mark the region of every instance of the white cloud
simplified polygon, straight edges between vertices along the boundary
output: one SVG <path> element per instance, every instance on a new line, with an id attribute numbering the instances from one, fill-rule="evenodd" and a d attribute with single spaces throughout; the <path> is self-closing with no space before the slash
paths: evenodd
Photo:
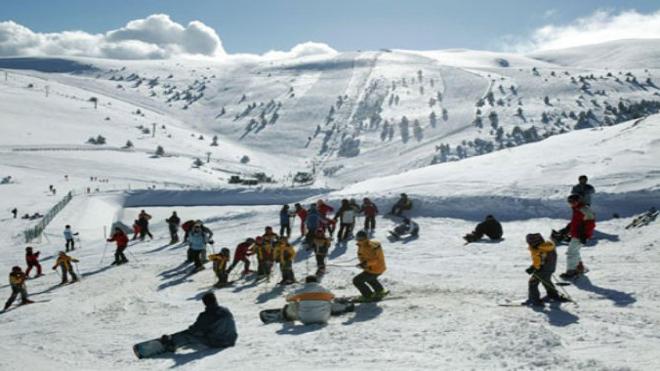
<path id="1" fill-rule="evenodd" d="M 633 10 L 624 11 L 617 14 L 610 11 L 599 10 L 587 17 L 579 18 L 567 25 L 546 25 L 535 30 L 528 39 L 509 44 L 506 48 L 521 51 L 559 49 L 593 44 L 622 39 L 639 39 L 660 38 L 660 11 L 648 14 L 643 14 Z"/>
<path id="2" fill-rule="evenodd" d="M 335 49 L 324 43 L 310 42 L 304 42 L 295 46 L 289 51 L 270 51 L 264 54 L 263 58 L 271 60 L 296 58 L 318 55 L 334 55 L 338 53 Z"/>

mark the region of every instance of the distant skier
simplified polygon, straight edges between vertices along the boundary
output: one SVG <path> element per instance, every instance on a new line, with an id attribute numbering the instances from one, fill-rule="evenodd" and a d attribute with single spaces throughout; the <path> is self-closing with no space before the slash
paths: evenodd
<path id="1" fill-rule="evenodd" d="M 419 225 L 407 217 L 403 217 L 402 222 L 396 226 L 393 230 L 389 232 L 390 234 L 391 240 L 397 240 L 403 237 L 409 237 L 414 238 L 418 237 L 419 231 Z"/>
<path id="2" fill-rule="evenodd" d="M 467 243 L 474 242 L 480 240 L 484 235 L 488 236 L 490 240 L 501 240 L 503 233 L 501 223 L 495 219 L 494 215 L 487 215 L 484 221 L 478 224 L 473 232 L 468 234 L 463 237 Z"/>
<path id="3" fill-rule="evenodd" d="M 567 271 L 559 276 L 563 279 L 573 279 L 584 273 L 586 269 L 583 264 L 581 259 L 580 252 L 581 247 L 592 237 L 595 226 L 595 215 L 587 205 L 583 203 L 579 195 L 573 194 L 567 200 L 572 210 L 572 216 L 569 234 L 571 238 L 566 254 L 567 256 Z"/>
<path id="4" fill-rule="evenodd" d="M 557 255 L 554 244 L 550 241 L 545 241 L 541 234 L 537 233 L 527 234 L 526 239 L 531 256 L 532 264 L 524 271 L 530 275 L 528 291 L 528 300 L 522 304 L 533 306 L 543 306 L 545 301 L 541 299 L 538 287 L 539 283 L 543 285 L 547 293 L 547 299 L 560 302 L 565 300 L 560 296 L 552 282 L 552 276 L 556 269 Z"/>
<path id="5" fill-rule="evenodd" d="M 29 278 L 29 274 L 32 268 L 35 267 L 37 271 L 35 278 L 37 278 L 43 275 L 41 266 L 38 259 L 39 259 L 40 251 L 34 252 L 32 247 L 26 247 L 26 260 L 27 268 L 25 272 L 26 278 Z"/>
<path id="6" fill-rule="evenodd" d="M 209 347 L 218 348 L 225 348 L 234 346 L 238 336 L 233 315 L 227 308 L 218 305 L 216 297 L 212 292 L 208 292 L 201 298 L 205 306 L 205 311 L 200 313 L 195 323 L 186 330 L 170 335 L 162 335 L 161 341 L 167 351 L 174 352 L 179 348 L 186 345 L 197 344 L 202 344 Z"/>
<path id="7" fill-rule="evenodd" d="M 383 298 L 388 293 L 378 281 L 378 277 L 385 272 L 386 268 L 384 255 L 381 245 L 378 241 L 368 239 L 367 233 L 363 231 L 359 231 L 356 236 L 358 249 L 357 253 L 359 262 L 357 266 L 364 271 L 353 278 L 353 283 L 360 292 L 362 296 L 361 300 L 366 301 L 377 301 Z"/>
<path id="8" fill-rule="evenodd" d="M 279 214 L 280 220 L 280 236 L 284 236 L 286 231 L 286 237 L 289 238 L 291 234 L 291 228 L 290 224 L 291 214 L 289 210 L 289 205 L 283 205 L 282 209 L 281 209 Z"/>
<path id="9" fill-rule="evenodd" d="M 324 232 L 322 228 L 318 228 L 310 245 L 307 249 L 312 249 L 314 250 L 317 266 L 316 276 L 323 276 L 326 272 L 326 265 L 325 261 L 330 247 L 332 243 L 330 238 L 326 237 Z"/>
<path id="10" fill-rule="evenodd" d="M 369 233 L 373 234 L 376 226 L 376 216 L 379 211 L 377 207 L 370 199 L 365 197 L 362 204 L 360 208 L 360 213 L 364 214 L 365 216 L 364 226 L 364 230 Z"/>
<path id="11" fill-rule="evenodd" d="M 304 209 L 300 203 L 296 203 L 294 207 L 295 207 L 295 214 L 299 217 L 300 221 L 300 227 L 301 237 L 304 237 L 306 233 L 305 228 L 306 228 L 306 224 L 307 210 Z"/>
<path id="12" fill-rule="evenodd" d="M 222 248 L 219 254 L 213 254 L 209 255 L 209 259 L 213 264 L 213 270 L 217 277 L 219 281 L 213 286 L 220 288 L 227 286 L 229 284 L 228 279 L 228 275 L 227 264 L 229 260 L 230 256 L 230 252 L 228 248 Z"/>
<path id="13" fill-rule="evenodd" d="M 152 217 L 151 215 L 145 212 L 145 210 L 141 210 L 140 214 L 138 216 L 138 224 L 140 228 L 140 239 L 143 241 L 147 235 L 150 239 L 151 240 L 154 238 L 149 229 L 149 222 Z"/>
<path id="14" fill-rule="evenodd" d="M 337 241 L 344 241 L 348 239 L 350 230 L 356 219 L 356 211 L 354 207 L 350 205 L 349 200 L 343 199 L 341 202 L 341 206 L 333 218 L 333 222 L 336 222 L 339 218 L 340 222 L 339 230 L 337 236 Z"/>
<path id="15" fill-rule="evenodd" d="M 17 208 L 13 208 L 11 211 L 12 215 L 13 213 L 13 218 L 15 219 L 17 218 L 17 214 L 18 212 Z"/>
<path id="16" fill-rule="evenodd" d="M 177 215 L 176 211 L 174 211 L 170 217 L 166 219 L 167 224 L 168 222 L 168 228 L 170 233 L 171 241 L 170 239 L 170 244 L 174 244 L 178 242 L 179 240 L 178 231 L 180 223 L 180 219 Z"/>
<path id="17" fill-rule="evenodd" d="M 15 300 L 18 295 L 22 296 L 21 297 L 21 304 L 29 304 L 33 302 L 26 297 L 28 296 L 25 282 L 27 278 L 26 274 L 22 272 L 21 268 L 18 266 L 14 266 L 9 276 L 9 282 L 12 292 L 11 296 L 9 298 L 6 302 L 4 308 L 5 311 L 10 308 L 10 307 Z"/>
<path id="18" fill-rule="evenodd" d="M 73 233 L 70 225 L 66 225 L 64 230 L 63 233 L 66 243 L 65 244 L 65 248 L 66 252 L 72 251 L 75 250 L 75 245 L 74 236 L 78 236 L 78 233 Z"/>
<path id="19" fill-rule="evenodd" d="M 227 269 L 227 274 L 229 274 L 239 262 L 243 262 L 244 268 L 240 275 L 246 275 L 250 273 L 250 261 L 247 257 L 252 254 L 250 250 L 255 242 L 255 240 L 251 238 L 247 238 L 245 241 L 237 245 L 234 253 L 234 257 L 231 266 Z"/>
<path id="20" fill-rule="evenodd" d="M 583 203 L 588 206 L 591 206 L 591 200 L 592 196 L 595 192 L 595 188 L 591 185 L 587 183 L 589 178 L 585 175 L 581 175 L 578 179 L 579 183 L 572 187 L 571 194 L 575 194 L 580 196 Z"/>
<path id="21" fill-rule="evenodd" d="M 116 227 L 113 234 L 111 238 L 107 239 L 107 242 L 116 242 L 115 261 L 110 265 L 120 265 L 128 262 L 128 260 L 124 254 L 124 250 L 127 248 L 128 242 L 128 238 L 122 229 L 118 227 Z"/>
<path id="22" fill-rule="evenodd" d="M 408 197 L 406 193 L 402 193 L 400 196 L 399 200 L 394 204 L 390 212 L 390 214 L 398 216 L 402 216 L 403 212 L 406 211 L 411 210 L 413 206 L 412 202 Z"/>
<path id="23" fill-rule="evenodd" d="M 295 256 L 295 250 L 291 244 L 289 244 L 287 237 L 281 237 L 275 246 L 273 254 L 273 260 L 279 264 L 281 273 L 281 281 L 278 283 L 282 285 L 287 285 L 295 283 L 295 278 L 293 270 L 293 260 Z"/>
<path id="24" fill-rule="evenodd" d="M 79 262 L 79 260 L 67 255 L 64 251 L 60 251 L 57 258 L 55 263 L 52 269 L 55 270 L 59 267 L 61 270 L 62 275 L 62 279 L 61 284 L 65 284 L 68 283 L 68 275 L 70 274 L 72 278 L 72 283 L 78 282 L 78 278 L 74 270 L 73 263 Z"/>

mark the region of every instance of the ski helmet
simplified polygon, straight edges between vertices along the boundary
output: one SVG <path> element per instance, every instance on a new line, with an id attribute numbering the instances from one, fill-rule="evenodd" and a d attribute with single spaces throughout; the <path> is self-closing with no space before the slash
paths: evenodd
<path id="1" fill-rule="evenodd" d="M 21 272 L 21 270 L 20 266 L 16 266 L 12 267 L 12 272 Z"/>
<path id="2" fill-rule="evenodd" d="M 541 234 L 539 233 L 531 233 L 526 235 L 526 241 L 530 246 L 534 247 L 538 246 L 542 243 L 545 242 Z"/>
<path id="3" fill-rule="evenodd" d="M 357 232 L 356 236 L 356 240 L 360 241 L 369 239 L 367 233 L 363 230 L 361 230 Z"/>
<path id="4" fill-rule="evenodd" d="M 221 249 L 221 254 L 223 255 L 227 255 L 227 257 L 230 253 L 230 250 L 227 248 L 225 247 Z"/>

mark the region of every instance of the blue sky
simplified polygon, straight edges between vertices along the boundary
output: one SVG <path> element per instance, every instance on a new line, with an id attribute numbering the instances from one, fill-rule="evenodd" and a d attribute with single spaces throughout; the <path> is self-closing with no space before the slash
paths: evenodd
<path id="1" fill-rule="evenodd" d="M 173 20 L 184 25 L 193 20 L 199 20 L 217 31 L 228 53 L 262 53 L 269 50 L 287 50 L 299 43 L 312 40 L 326 43 L 339 51 L 365 49 L 390 48 L 425 49 L 462 48 L 498 50 L 505 41 L 523 39 L 535 30 L 547 24 L 561 25 L 569 23 L 580 17 L 586 17 L 601 9 L 616 11 L 634 9 L 642 13 L 654 12 L 660 8 L 659 0 L 604 1 L 584 0 L 563 1 L 535 0 L 522 1 L 504 0 L 448 1 L 416 0 L 399 1 L 387 0 L 340 0 L 326 1 L 304 0 L 244 0 L 240 1 L 208 0 L 14 0 L 3 2 L 0 20 L 12 20 L 37 32 L 57 32 L 67 30 L 81 30 L 91 33 L 99 33 L 122 27 L 130 20 L 142 18 L 155 13 L 169 14 Z"/>

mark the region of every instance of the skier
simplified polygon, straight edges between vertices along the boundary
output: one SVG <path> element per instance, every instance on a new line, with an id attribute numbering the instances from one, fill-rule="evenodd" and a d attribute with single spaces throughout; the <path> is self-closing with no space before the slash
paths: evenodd
<path id="1" fill-rule="evenodd" d="M 146 214 L 145 210 L 141 210 L 140 214 L 138 216 L 138 224 L 140 228 L 140 238 L 143 242 L 146 236 L 149 236 L 150 240 L 153 240 L 153 235 L 150 233 L 149 228 L 149 221 L 152 217 L 147 212 Z"/>
<path id="2" fill-rule="evenodd" d="M 189 234 L 193 226 L 195 225 L 196 221 L 194 220 L 188 220 L 181 225 L 181 227 L 184 232 L 184 237 L 183 241 L 187 241 Z"/>
<path id="3" fill-rule="evenodd" d="M 195 323 L 186 330 L 170 335 L 162 335 L 161 341 L 168 352 L 175 352 L 177 348 L 181 347 L 188 344 L 202 344 L 209 347 L 218 348 L 225 348 L 234 346 L 238 336 L 236 330 L 235 322 L 232 313 L 226 308 L 218 305 L 216 297 L 212 292 L 208 292 L 201 298 L 205 306 L 205 311 L 200 313 Z"/>
<path id="4" fill-rule="evenodd" d="M 78 278 L 73 268 L 73 263 L 79 262 L 79 260 L 67 255 L 64 251 L 60 251 L 55 263 L 52 269 L 55 270 L 60 266 L 62 273 L 62 280 L 61 284 L 65 284 L 68 283 L 68 274 L 70 274 L 72 278 L 72 283 L 78 282 Z"/>
<path id="5" fill-rule="evenodd" d="M 291 232 L 290 221 L 291 214 L 290 214 L 288 205 L 283 205 L 282 209 L 280 211 L 280 236 L 284 236 L 286 231 L 286 238 L 290 237 Z"/>
<path id="6" fill-rule="evenodd" d="M 315 204 L 311 204 L 307 212 L 305 222 L 307 229 L 307 233 L 305 241 L 309 245 L 314 236 L 315 231 L 319 228 L 322 228 L 321 223 L 321 217 L 317 209 Z"/>
<path id="7" fill-rule="evenodd" d="M 301 237 L 304 237 L 306 232 L 305 231 L 306 224 L 307 210 L 305 210 L 299 202 L 294 205 L 295 209 L 295 213 L 300 219 L 300 227 Z"/>
<path id="8" fill-rule="evenodd" d="M 35 277 L 35 279 L 43 275 L 41 266 L 38 260 L 39 259 L 40 251 L 34 252 L 32 247 L 26 247 L 26 258 L 27 268 L 25 272 L 26 278 L 29 278 L 29 274 L 32 268 L 36 266 L 37 274 Z"/>
<path id="9" fill-rule="evenodd" d="M 202 252 L 206 250 L 206 245 L 207 241 L 206 236 L 202 229 L 202 225 L 198 223 L 192 228 L 191 234 L 190 232 L 187 242 L 189 245 L 188 253 L 189 251 L 189 258 L 193 261 L 195 266 L 194 271 L 195 272 L 199 271 L 204 269 L 203 261 Z"/>
<path id="10" fill-rule="evenodd" d="M 279 284 L 282 285 L 287 285 L 295 283 L 295 278 L 293 270 L 293 260 L 295 256 L 295 250 L 292 245 L 288 244 L 288 237 L 282 237 L 277 243 L 275 247 L 273 255 L 273 259 L 279 263 L 282 278 Z"/>
<path id="11" fill-rule="evenodd" d="M 403 236 L 408 235 L 413 238 L 417 237 L 419 233 L 419 225 L 407 217 L 403 217 L 403 221 L 394 228 L 390 233 L 392 239 L 397 240 Z"/>
<path id="12" fill-rule="evenodd" d="M 360 213 L 365 214 L 364 230 L 372 234 L 375 230 L 376 224 L 375 218 L 378 213 L 378 208 L 369 198 L 365 197 L 363 200 L 363 203 L 360 208 Z"/>
<path id="13" fill-rule="evenodd" d="M 578 179 L 578 184 L 572 187 L 571 194 L 576 194 L 580 196 L 583 203 L 588 206 L 591 206 L 591 197 L 595 192 L 595 188 L 587 183 L 589 178 L 585 175 L 580 175 Z"/>
<path id="14" fill-rule="evenodd" d="M 118 265 L 123 264 L 128 262 L 128 260 L 124 254 L 124 250 L 127 248 L 128 242 L 128 238 L 121 228 L 116 227 L 114 232 L 111 238 L 107 239 L 107 242 L 116 242 L 115 261 L 110 265 Z"/>
<path id="15" fill-rule="evenodd" d="M 255 254 L 257 257 L 258 268 L 257 269 L 257 280 L 270 275 L 273 261 L 272 258 L 272 245 L 264 241 L 262 236 L 257 237 L 253 246 L 252 247 L 252 254 Z"/>
<path id="16" fill-rule="evenodd" d="M 250 262 L 247 257 L 251 254 L 250 249 L 256 241 L 251 238 L 247 238 L 243 243 L 238 244 L 235 250 L 233 262 L 227 271 L 228 275 L 238 263 L 242 261 L 244 264 L 244 269 L 241 273 L 241 275 L 246 275 L 250 273 L 249 266 L 250 268 Z"/>
<path id="17" fill-rule="evenodd" d="M 17 214 L 18 212 L 17 208 L 13 208 L 11 211 L 12 215 L 13 213 L 13 218 L 15 219 L 17 218 Z"/>
<path id="18" fill-rule="evenodd" d="M 359 262 L 357 266 L 364 271 L 353 278 L 353 283 L 360 292 L 362 296 L 361 300 L 366 301 L 377 301 L 383 298 L 388 293 L 378 281 L 378 277 L 385 272 L 386 268 L 384 256 L 380 242 L 374 240 L 370 241 L 365 231 L 359 231 L 356 236 L 358 249 L 357 253 Z"/>
<path id="19" fill-rule="evenodd" d="M 331 239 L 326 237 L 324 232 L 322 228 L 318 228 L 315 233 L 310 246 L 308 249 L 314 249 L 317 266 L 316 276 L 322 276 L 326 271 L 326 267 L 325 260 L 328 253 L 329 248 L 331 245 Z"/>
<path id="20" fill-rule="evenodd" d="M 134 220 L 132 227 L 133 229 L 133 235 L 132 240 L 136 240 L 141 233 L 140 224 L 138 220 Z"/>
<path id="21" fill-rule="evenodd" d="M 174 211 L 171 216 L 167 219 L 165 220 L 168 224 L 168 226 L 171 238 L 170 244 L 173 244 L 179 242 L 178 231 L 180 223 L 180 219 L 177 215 L 176 211 Z"/>
<path id="22" fill-rule="evenodd" d="M 20 293 L 21 299 L 21 305 L 34 303 L 26 297 L 28 296 L 25 282 L 27 278 L 26 274 L 22 272 L 21 268 L 18 266 L 14 266 L 9 276 L 9 282 L 12 292 L 11 296 L 9 298 L 6 302 L 4 308 L 5 312 L 10 307 L 15 300 Z"/>
<path id="23" fill-rule="evenodd" d="M 71 251 L 76 249 L 75 248 L 74 236 L 78 235 L 78 233 L 73 233 L 70 225 L 66 225 L 64 230 L 63 233 L 66 243 L 65 244 L 65 248 L 66 252 L 67 252 Z"/>
<path id="24" fill-rule="evenodd" d="M 595 226 L 595 215 L 587 205 L 583 203 L 579 195 L 574 194 L 569 196 L 567 200 L 572 210 L 572 216 L 570 224 L 570 230 L 569 234 L 571 238 L 567 251 L 567 271 L 559 275 L 563 279 L 572 279 L 577 277 L 585 272 L 585 268 L 581 260 L 580 251 L 581 247 L 592 237 Z"/>
<path id="25" fill-rule="evenodd" d="M 297 320 L 306 325 L 313 324 L 326 324 L 331 315 L 335 316 L 354 311 L 354 304 L 350 303 L 341 303 L 333 301 L 335 297 L 331 292 L 319 284 L 316 275 L 306 277 L 304 286 L 293 293 L 286 298 L 288 303 L 282 310 L 282 316 L 284 320 L 291 321 Z"/>
<path id="26" fill-rule="evenodd" d="M 227 264 L 230 257 L 230 253 L 229 249 L 225 247 L 226 248 L 222 248 L 219 254 L 212 254 L 208 257 L 211 262 L 213 262 L 213 270 L 218 278 L 218 282 L 213 286 L 220 288 L 227 286 L 229 284 L 228 280 L 228 276 L 229 272 L 227 269 Z"/>
<path id="27" fill-rule="evenodd" d="M 273 232 L 273 230 L 271 226 L 266 226 L 265 229 L 264 233 L 262 236 L 263 240 L 268 243 L 272 246 L 279 240 L 279 236 Z"/>
<path id="28" fill-rule="evenodd" d="M 468 234 L 463 237 L 466 241 L 468 243 L 474 242 L 480 240 L 484 235 L 488 236 L 492 240 L 500 240 L 503 234 L 502 227 L 499 221 L 497 221 L 493 215 L 487 215 L 484 221 L 478 224 L 473 232 Z"/>
<path id="29" fill-rule="evenodd" d="M 320 217 L 320 222 L 323 227 L 329 231 L 330 236 L 332 236 L 334 232 L 335 228 L 335 224 L 336 224 L 334 220 L 328 217 L 328 214 L 334 211 L 334 208 L 326 203 L 321 199 L 318 199 L 316 205 L 316 207 Z M 310 230 L 314 231 L 315 229 Z"/>
<path id="30" fill-rule="evenodd" d="M 547 293 L 547 299 L 560 302 L 565 300 L 560 296 L 551 280 L 552 275 L 556 268 L 557 255 L 554 244 L 550 241 L 545 241 L 540 233 L 536 233 L 526 235 L 526 239 L 531 256 L 532 264 L 525 270 L 527 274 L 531 275 L 528 288 L 528 300 L 522 304 L 533 306 L 543 306 L 544 300 L 541 299 L 538 285 L 542 283 Z"/>
<path id="31" fill-rule="evenodd" d="M 399 200 L 394 204 L 390 212 L 390 214 L 398 216 L 402 216 L 402 213 L 407 210 L 411 210 L 413 205 L 412 206 L 412 202 L 408 197 L 406 193 L 402 193 Z"/>
<path id="32" fill-rule="evenodd" d="M 340 225 L 337 237 L 337 241 L 343 241 L 348 239 L 349 234 L 351 227 L 355 222 L 356 210 L 352 207 L 347 199 L 343 199 L 341 202 L 341 206 L 333 218 L 333 223 L 340 219 Z"/>

